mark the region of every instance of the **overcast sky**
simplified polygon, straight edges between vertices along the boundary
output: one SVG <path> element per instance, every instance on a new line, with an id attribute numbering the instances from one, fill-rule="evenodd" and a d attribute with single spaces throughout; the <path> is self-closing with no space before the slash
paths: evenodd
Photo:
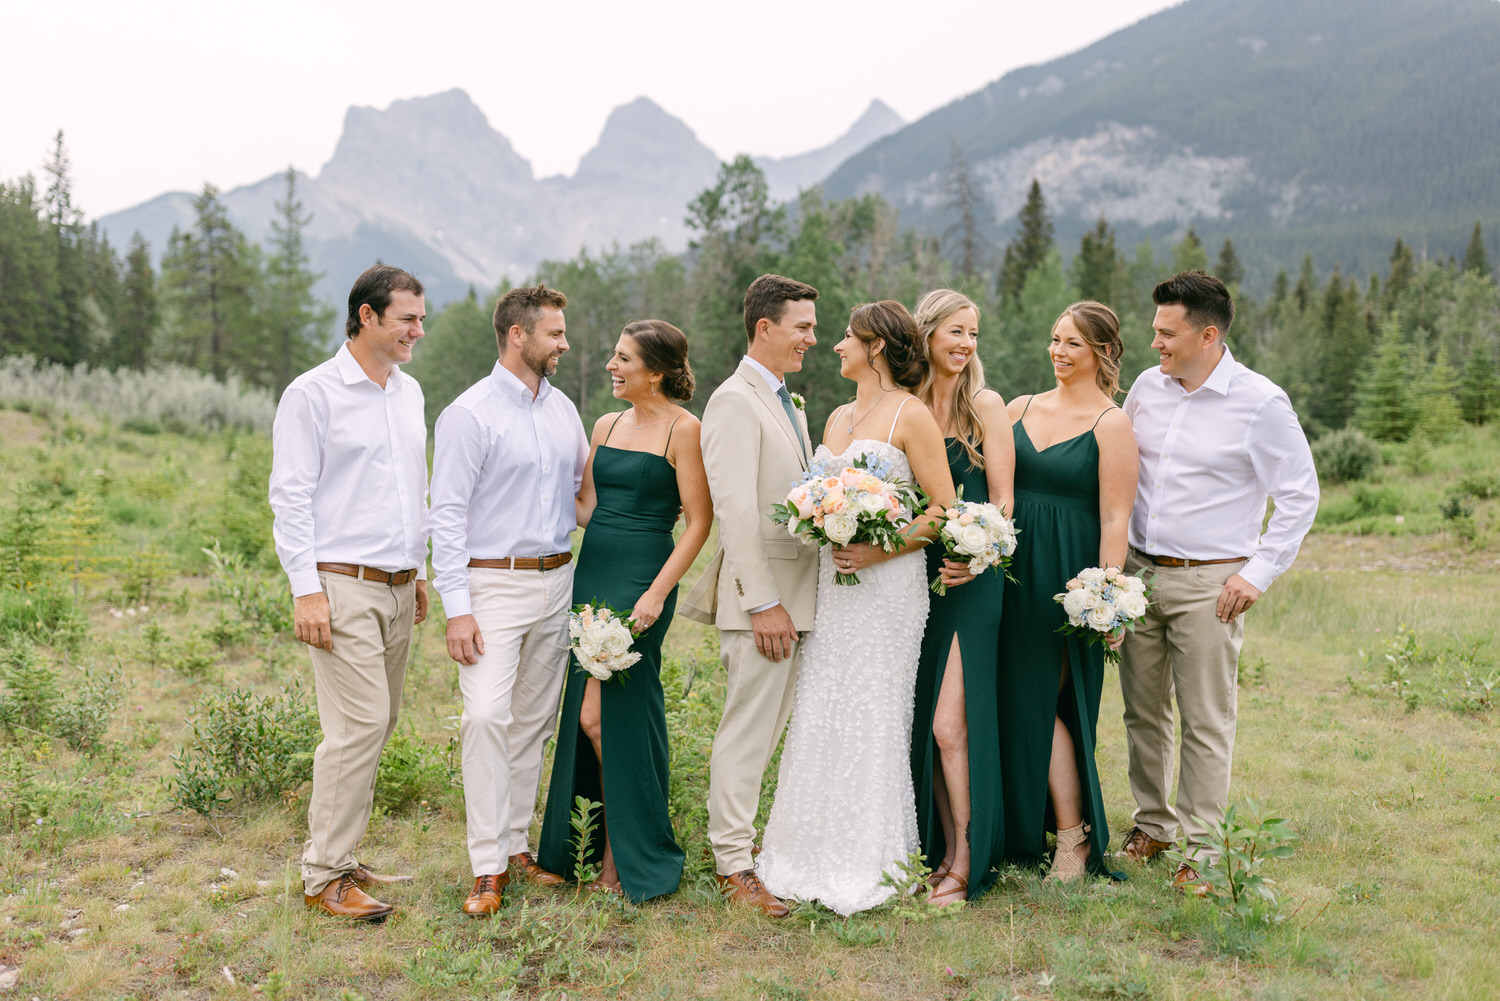
<path id="1" fill-rule="evenodd" d="M 573 172 L 614 108 L 644 94 L 687 123 L 721 158 L 744 152 L 782 156 L 824 145 L 844 131 L 875 97 L 911 121 L 1017 68 L 1064 55 L 1173 4 L 1165 0 L 950 0 L 924 4 L 878 0 L 751 0 L 745 3 L 665 0 L 345 2 L 275 0 L 233 5 L 193 0 L 31 0 L 8 7 L 0 72 L 0 181 L 40 171 L 56 130 L 63 129 L 72 160 L 76 202 L 91 219 L 173 190 L 196 190 L 207 180 L 226 190 L 294 165 L 315 176 L 333 152 L 349 105 L 387 107 L 391 101 L 462 87 L 540 176 Z"/>

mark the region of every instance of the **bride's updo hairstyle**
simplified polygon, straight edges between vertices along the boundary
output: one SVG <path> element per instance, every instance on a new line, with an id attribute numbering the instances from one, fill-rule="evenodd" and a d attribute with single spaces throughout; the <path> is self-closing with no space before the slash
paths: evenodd
<path id="1" fill-rule="evenodd" d="M 873 364 L 872 346 L 878 341 L 884 345 L 882 353 L 895 384 L 913 392 L 920 387 L 928 371 L 928 365 L 917 323 L 905 306 L 898 302 L 886 300 L 857 306 L 851 313 L 849 327 L 854 336 L 865 344 L 867 360 Z"/>
<path id="2" fill-rule="evenodd" d="M 688 362 L 688 342 L 684 333 L 674 325 L 661 320 L 649 319 L 630 323 L 622 331 L 622 335 L 631 337 L 635 342 L 642 362 L 649 370 L 662 374 L 660 392 L 668 398 L 678 402 L 691 401 L 695 385 L 694 377 Z"/>
<path id="3" fill-rule="evenodd" d="M 1120 327 L 1119 319 L 1111 308 L 1096 301 L 1084 300 L 1068 306 L 1054 324 L 1053 331 L 1064 316 L 1071 316 L 1078 331 L 1092 350 L 1097 362 L 1096 381 L 1100 389 L 1112 399 L 1120 393 L 1119 378 L 1124 347 L 1119 333 Z"/>

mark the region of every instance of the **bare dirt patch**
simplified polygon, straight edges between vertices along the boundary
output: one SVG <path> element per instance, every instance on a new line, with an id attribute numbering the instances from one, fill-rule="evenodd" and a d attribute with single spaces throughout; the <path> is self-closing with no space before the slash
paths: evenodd
<path id="1" fill-rule="evenodd" d="M 1350 571 L 1365 572 L 1388 571 L 1436 576 L 1449 574 L 1500 570 L 1500 557 L 1492 550 L 1469 551 L 1459 541 L 1446 535 L 1418 536 L 1363 536 L 1314 533 L 1305 539 L 1294 566 L 1298 571 Z"/>

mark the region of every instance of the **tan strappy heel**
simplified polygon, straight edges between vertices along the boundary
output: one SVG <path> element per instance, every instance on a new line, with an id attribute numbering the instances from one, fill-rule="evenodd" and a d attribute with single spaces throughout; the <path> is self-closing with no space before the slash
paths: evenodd
<path id="1" fill-rule="evenodd" d="M 1071 828 L 1059 830 L 1056 836 L 1056 849 L 1050 871 L 1045 881 L 1072 882 L 1083 876 L 1086 871 L 1086 862 L 1077 856 L 1075 849 L 1086 842 L 1091 827 L 1082 823 Z"/>

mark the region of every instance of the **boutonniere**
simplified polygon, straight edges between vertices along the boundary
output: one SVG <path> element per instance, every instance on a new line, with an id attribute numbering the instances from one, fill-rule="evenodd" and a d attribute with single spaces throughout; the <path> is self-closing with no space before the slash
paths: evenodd
<path id="1" fill-rule="evenodd" d="M 793 392 L 789 394 L 794 407 L 800 411 L 805 410 L 805 401 L 802 395 L 798 393 Z"/>

